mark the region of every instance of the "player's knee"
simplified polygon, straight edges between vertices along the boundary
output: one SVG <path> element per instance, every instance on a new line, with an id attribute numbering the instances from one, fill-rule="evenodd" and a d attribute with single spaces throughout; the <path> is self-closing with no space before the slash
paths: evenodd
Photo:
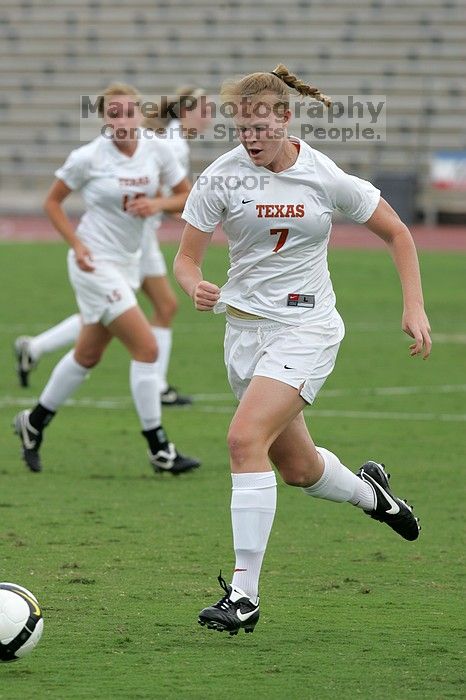
<path id="1" fill-rule="evenodd" d="M 104 350 L 90 349 L 85 350 L 77 350 L 75 353 L 74 358 L 77 363 L 83 367 L 87 369 L 91 369 L 97 365 L 100 361 Z"/>
<path id="2" fill-rule="evenodd" d="M 284 482 L 290 486 L 300 486 L 302 487 L 309 486 L 309 476 L 303 472 L 299 472 L 289 471 L 282 474 L 282 478 Z"/>
<path id="3" fill-rule="evenodd" d="M 257 437 L 252 430 L 242 429 L 235 426 L 231 426 L 227 438 L 227 442 L 230 455 L 233 462 L 240 463 L 248 459 L 251 454 L 257 449 Z"/>
<path id="4" fill-rule="evenodd" d="M 287 485 L 304 488 L 310 486 L 314 480 L 309 469 L 298 466 L 292 467 L 281 467 L 277 465 L 283 480 Z"/>
<path id="5" fill-rule="evenodd" d="M 178 310 L 178 299 L 174 296 L 167 299 L 158 307 L 157 312 L 158 319 L 161 324 L 168 327 L 171 323 L 176 315 Z"/>
<path id="6" fill-rule="evenodd" d="M 134 349 L 132 354 L 134 360 L 141 362 L 147 363 L 151 363 L 155 362 L 158 358 L 158 347 L 154 338 L 146 343 L 141 345 Z"/>
<path id="7" fill-rule="evenodd" d="M 178 300 L 174 295 L 170 300 L 168 312 L 169 314 L 171 319 L 175 316 L 176 316 L 179 307 Z"/>

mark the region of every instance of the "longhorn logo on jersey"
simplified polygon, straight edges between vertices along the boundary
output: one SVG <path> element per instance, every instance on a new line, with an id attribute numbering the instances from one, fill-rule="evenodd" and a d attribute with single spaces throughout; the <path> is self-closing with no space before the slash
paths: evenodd
<path id="1" fill-rule="evenodd" d="M 258 218 L 303 218 L 305 214 L 305 204 L 256 204 L 256 209 Z"/>

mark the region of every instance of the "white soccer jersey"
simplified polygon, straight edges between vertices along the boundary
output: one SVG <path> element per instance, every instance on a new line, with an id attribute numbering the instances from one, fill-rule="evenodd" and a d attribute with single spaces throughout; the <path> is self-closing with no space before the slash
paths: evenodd
<path id="1" fill-rule="evenodd" d="M 158 190 L 162 180 L 172 187 L 179 183 L 185 176 L 184 170 L 173 156 L 169 145 L 156 138 L 138 138 L 136 152 L 130 158 L 120 152 L 111 140 L 101 135 L 88 144 L 72 151 L 64 165 L 54 174 L 71 189 L 81 191 L 87 210 L 81 219 L 76 232 L 78 236 L 90 249 L 95 260 L 110 260 L 121 264 L 137 263 L 145 219 L 128 213 L 126 207 L 129 200 L 139 196 L 153 197 Z"/>
<path id="2" fill-rule="evenodd" d="M 172 152 L 185 170 L 186 174 L 189 172 L 190 164 L 190 158 L 188 142 L 182 135 L 183 128 L 180 120 L 176 119 L 172 119 L 166 128 L 165 134 L 159 136 L 159 138 L 165 141 L 169 145 Z"/>
<path id="3" fill-rule="evenodd" d="M 274 173 L 253 163 L 241 145 L 219 158 L 199 177 L 188 198 L 183 214 L 184 220 L 202 231 L 210 234 L 220 222 L 229 242 L 230 264 L 227 283 L 222 287 L 220 299 L 214 310 L 218 312 L 224 311 L 227 304 L 247 312 L 294 325 L 328 319 L 335 308 L 335 299 L 327 264 L 327 250 L 333 211 L 338 209 L 355 222 L 366 222 L 377 207 L 381 192 L 368 182 L 345 173 L 330 159 L 301 140 L 293 138 L 300 151 L 294 165 L 282 172 Z"/>
<path id="4" fill-rule="evenodd" d="M 183 169 L 187 178 L 190 167 L 190 159 L 189 148 L 186 139 L 182 137 L 182 125 L 179 119 L 172 119 L 169 123 L 164 134 L 155 134 L 157 138 L 167 144 L 174 159 L 176 159 Z M 154 236 L 162 221 L 162 212 L 146 219 L 144 227 L 144 234 L 150 236 Z M 164 180 L 161 185 L 161 191 L 164 196 L 169 196 L 171 193 L 171 188 Z"/>

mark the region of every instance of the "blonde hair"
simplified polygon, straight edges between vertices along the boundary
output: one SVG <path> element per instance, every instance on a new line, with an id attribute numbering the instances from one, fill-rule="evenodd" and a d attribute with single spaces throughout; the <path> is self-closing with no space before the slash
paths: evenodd
<path id="1" fill-rule="evenodd" d="M 143 122 L 143 127 L 155 130 L 164 130 L 173 118 L 179 118 L 184 108 L 191 109 L 195 108 L 199 98 L 208 95 L 204 89 L 190 85 L 185 85 L 177 88 L 173 97 L 169 98 L 160 110 L 159 115 L 150 116 L 146 116 Z"/>
<path id="2" fill-rule="evenodd" d="M 323 103 L 328 107 L 332 105 L 331 98 L 321 92 L 317 87 L 307 84 L 289 71 L 287 67 L 279 63 L 271 72 L 258 72 L 250 74 L 238 79 L 230 79 L 223 82 L 220 94 L 223 100 L 234 100 L 243 97 L 254 97 L 262 94 L 271 93 L 277 96 L 283 105 L 288 109 L 289 101 L 289 92 L 288 88 L 292 88 L 300 94 L 309 96 Z"/>
<path id="3" fill-rule="evenodd" d="M 140 93 L 136 88 L 129 84 L 121 82 L 115 82 L 110 84 L 109 84 L 99 97 L 98 102 L 98 114 L 101 118 L 105 116 L 105 106 L 106 98 L 114 96 L 131 96 L 135 97 L 134 104 L 140 105 L 141 99 Z"/>

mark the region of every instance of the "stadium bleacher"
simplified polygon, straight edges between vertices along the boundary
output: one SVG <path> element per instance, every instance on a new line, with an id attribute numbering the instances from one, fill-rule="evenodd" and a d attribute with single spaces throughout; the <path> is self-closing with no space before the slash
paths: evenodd
<path id="1" fill-rule="evenodd" d="M 422 209 L 428 189 L 429 158 L 436 149 L 466 149 L 464 118 L 466 104 L 465 65 L 466 4 L 461 0 L 331 0 L 318 4 L 308 0 L 267 0 L 257 5 L 238 0 L 218 3 L 214 0 L 139 0 L 136 6 L 120 0 L 56 0 L 3 0 L 0 11 L 0 113 L 3 127 L 0 138 L 0 208 L 35 209 L 53 176 L 53 171 L 79 142 L 79 95 L 98 94 L 107 83 L 118 78 L 135 84 L 144 95 L 171 94 L 175 86 L 193 82 L 216 94 L 223 77 L 272 68 L 280 61 L 330 95 L 357 94 L 387 95 L 387 135 L 385 143 L 318 143 L 318 147 L 347 169 L 369 179 L 381 173 L 415 173 L 420 181 L 419 205 Z M 197 171 L 226 149 L 224 144 L 208 140 L 193 144 L 193 169 Z M 28 193 L 27 197 L 12 196 L 12 192 Z"/>

